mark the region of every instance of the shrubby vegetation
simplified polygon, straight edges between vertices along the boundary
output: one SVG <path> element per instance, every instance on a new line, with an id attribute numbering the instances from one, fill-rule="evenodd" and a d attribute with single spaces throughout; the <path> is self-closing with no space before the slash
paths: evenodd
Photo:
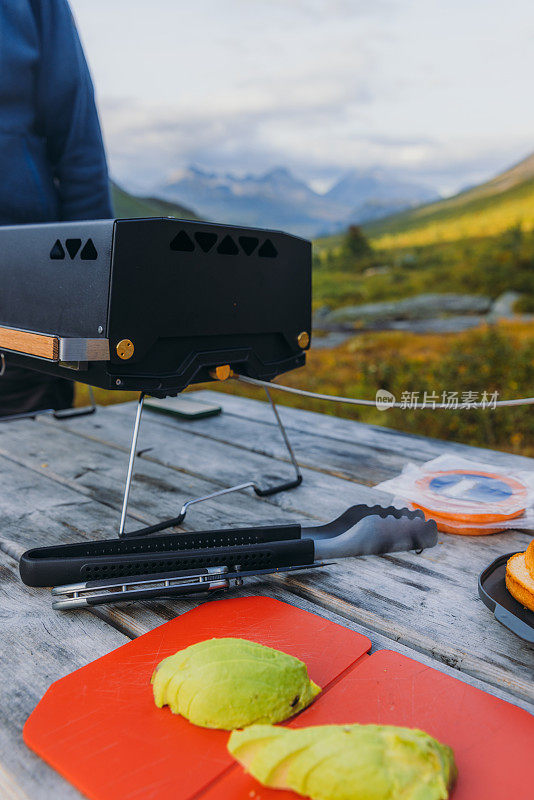
<path id="1" fill-rule="evenodd" d="M 317 391 L 372 398 L 377 388 L 387 389 L 400 398 L 402 392 L 499 391 L 502 399 L 533 395 L 534 388 L 534 323 L 515 324 L 510 322 L 459 334 L 411 334 L 392 332 L 361 334 L 333 351 L 318 351 L 310 354 L 306 377 L 288 375 L 284 381 L 310 386 Z M 447 292 L 479 294 L 495 299 L 505 291 L 517 291 L 521 296 L 514 310 L 523 313 L 534 313 L 534 234 L 516 225 L 497 236 L 436 243 L 419 247 L 382 249 L 373 248 L 360 257 L 352 255 L 347 236 L 331 240 L 329 249 L 320 242 L 316 253 L 314 276 L 314 306 L 336 306 L 405 298 L 423 293 Z M 530 407 L 485 411 L 369 411 L 343 407 L 343 415 L 408 431 L 483 446 L 534 455 L 534 418 Z M 339 413 L 340 407 L 331 408 L 326 402 L 321 410 L 327 413 Z"/>
<path id="2" fill-rule="evenodd" d="M 391 332 L 358 334 L 338 348 L 310 350 L 306 367 L 280 377 L 277 382 L 322 393 L 373 399 L 378 388 L 388 389 L 400 401 L 404 391 L 418 392 L 421 401 L 425 392 L 479 392 L 500 392 L 499 400 L 532 395 L 534 384 L 534 326 L 527 324 L 502 323 L 463 333 L 444 336 Z M 382 411 L 372 408 L 343 405 L 275 393 L 276 399 L 283 404 L 391 427 L 403 431 L 534 456 L 534 417 L 531 406 L 482 410 L 411 410 L 393 409 Z M 264 400 L 264 393 L 232 383 L 217 385 L 219 389 Z"/>
<path id="3" fill-rule="evenodd" d="M 393 299 L 400 299 L 426 292 L 446 292 L 482 294 L 494 299 L 504 292 L 511 290 L 521 293 L 520 310 L 524 312 L 534 312 L 534 233 L 522 231 L 521 227 L 513 227 L 498 236 L 435 244 L 418 247 L 385 250 L 371 249 L 361 255 L 354 255 L 350 248 L 349 237 L 337 237 L 329 248 L 318 242 L 314 262 L 314 307 L 328 305 L 332 307 Z"/>

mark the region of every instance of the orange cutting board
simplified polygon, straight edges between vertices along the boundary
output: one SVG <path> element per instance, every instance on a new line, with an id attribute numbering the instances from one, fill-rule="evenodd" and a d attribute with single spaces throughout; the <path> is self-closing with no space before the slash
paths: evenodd
<path id="1" fill-rule="evenodd" d="M 138 638 L 52 684 L 26 723 L 23 734 L 26 743 L 83 793 L 95 800 L 188 800 L 233 764 L 233 760 L 226 749 L 228 733 L 196 727 L 184 719 L 154 705 L 150 678 L 158 662 L 179 650 L 204 639 L 229 636 L 245 638 L 288 652 L 306 662 L 311 678 L 325 688 L 370 649 L 371 643 L 367 638 L 317 616 L 270 598 L 247 597 L 207 602 Z"/>
<path id="2" fill-rule="evenodd" d="M 310 725 L 359 723 L 390 724 L 422 729 L 453 748 L 458 768 L 458 779 L 450 800 L 531 800 L 533 796 L 532 757 L 534 750 L 534 718 L 527 712 L 429 667 L 392 651 L 384 650 L 365 657 L 291 723 L 290 728 Z M 303 800 L 294 792 L 266 789 L 237 765 L 211 784 L 201 796 L 203 800 Z"/>
<path id="3" fill-rule="evenodd" d="M 29 718 L 23 731 L 26 743 L 92 800 L 263 800 L 297 800 L 295 793 L 264 789 L 231 759 L 226 749 L 228 733 L 197 728 L 184 719 L 154 706 L 149 678 L 160 659 L 207 637 L 240 636 L 283 650 L 305 660 L 311 677 L 324 688 L 316 702 L 288 724 L 295 726 L 354 722 L 393 724 L 421 728 L 454 748 L 460 775 L 452 800 L 529 800 L 532 783 L 530 759 L 534 748 L 534 718 L 524 711 L 420 663 L 390 651 L 380 651 L 368 656 L 369 639 L 317 616 L 269 598 L 251 597 L 208 602 L 144 635 L 53 684 Z"/>

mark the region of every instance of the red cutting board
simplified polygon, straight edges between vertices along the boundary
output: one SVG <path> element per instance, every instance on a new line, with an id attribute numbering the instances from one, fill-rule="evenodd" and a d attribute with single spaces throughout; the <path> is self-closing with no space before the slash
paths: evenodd
<path id="1" fill-rule="evenodd" d="M 532 776 L 532 755 L 534 751 L 534 718 L 527 712 L 440 672 L 392 651 L 384 650 L 363 658 L 324 694 L 290 723 L 290 727 L 325 724 L 368 723 L 389 724 L 422 729 L 453 748 L 458 768 L 458 781 L 451 796 L 452 800 L 531 800 L 534 795 Z M 291 791 L 265 789 L 237 764 L 202 793 L 202 800 L 303 800 Z"/>
<path id="2" fill-rule="evenodd" d="M 337 678 L 369 650 L 371 643 L 368 638 L 314 615 L 273 599 L 264 597 L 247 597 L 208 602 L 153 630 L 52 684 L 26 723 L 23 734 L 25 743 L 87 796 L 96 800 L 189 800 L 234 763 L 226 748 L 228 732 L 199 728 L 166 709 L 160 710 L 154 705 L 150 680 L 153 670 L 162 659 L 194 643 L 213 637 L 241 637 L 288 652 L 306 662 L 311 678 L 324 688 Z"/>
<path id="3" fill-rule="evenodd" d="M 201 729 L 153 705 L 150 677 L 155 666 L 163 658 L 181 648 L 210 637 L 239 636 L 282 649 L 306 661 L 311 677 L 324 688 L 316 702 L 292 721 L 291 726 L 356 722 L 392 724 L 421 728 L 454 748 L 460 775 L 452 800 L 531 800 L 531 760 L 534 749 L 534 718 L 524 711 L 420 663 L 387 650 L 368 655 L 369 639 L 314 615 L 269 598 L 255 597 L 208 602 L 156 629 L 53 684 L 27 721 L 24 731 L 25 742 L 92 800 L 295 800 L 295 793 L 265 789 L 233 762 L 226 749 L 228 733 Z"/>

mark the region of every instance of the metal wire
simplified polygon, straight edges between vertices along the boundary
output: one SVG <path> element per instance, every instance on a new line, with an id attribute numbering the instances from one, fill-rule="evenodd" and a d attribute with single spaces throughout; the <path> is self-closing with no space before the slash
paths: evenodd
<path id="1" fill-rule="evenodd" d="M 265 390 L 295 471 L 295 477 L 273 486 L 262 488 L 255 480 L 218 490 L 209 494 L 189 500 L 183 504 L 178 516 L 134 531 L 125 532 L 127 512 L 139 431 L 144 400 L 144 393 L 141 393 L 138 404 L 131 444 L 119 529 L 119 538 L 129 538 L 149 536 L 179 525 L 182 523 L 190 506 L 227 494 L 252 488 L 259 497 L 267 497 L 299 486 L 302 482 L 302 474 L 290 441 L 275 403 L 269 392 L 270 384 L 266 384 Z"/>
<path id="2" fill-rule="evenodd" d="M 284 425 L 282 421 L 277 407 L 271 396 L 268 386 L 266 386 L 265 391 L 274 414 L 279 428 L 281 432 L 292 463 L 295 469 L 297 476 L 300 476 L 300 468 Z"/>
<path id="3" fill-rule="evenodd" d="M 376 401 L 345 397 L 333 395 L 316 393 L 304 390 L 264 381 L 235 374 L 235 379 L 240 382 L 265 388 L 274 389 L 293 394 L 315 399 L 355 405 L 376 407 Z M 507 406 L 534 405 L 534 397 L 529 397 L 503 401 L 470 403 L 468 405 L 460 403 L 456 406 L 445 403 L 436 403 L 428 406 L 416 403 L 412 406 L 407 406 L 403 403 L 399 402 L 388 403 L 387 408 L 401 408 L 405 410 L 437 410 L 441 409 L 454 410 L 484 409 Z"/>
<path id="4" fill-rule="evenodd" d="M 122 538 L 125 534 L 125 527 L 133 470 L 136 454 L 137 443 L 145 397 L 145 393 L 142 391 L 139 397 L 131 443 L 126 480 L 123 499 L 118 536 Z"/>

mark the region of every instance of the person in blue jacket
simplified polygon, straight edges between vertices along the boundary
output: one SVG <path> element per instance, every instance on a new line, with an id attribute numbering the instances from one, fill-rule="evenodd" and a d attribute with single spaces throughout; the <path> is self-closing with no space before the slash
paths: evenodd
<path id="1" fill-rule="evenodd" d="M 0 0 L 0 225 L 111 218 L 112 213 L 106 160 L 91 78 L 69 5 L 67 0 Z M 0 416 L 46 408 L 70 408 L 73 400 L 73 383 L 68 381 L 9 365 L 0 380 Z"/>

